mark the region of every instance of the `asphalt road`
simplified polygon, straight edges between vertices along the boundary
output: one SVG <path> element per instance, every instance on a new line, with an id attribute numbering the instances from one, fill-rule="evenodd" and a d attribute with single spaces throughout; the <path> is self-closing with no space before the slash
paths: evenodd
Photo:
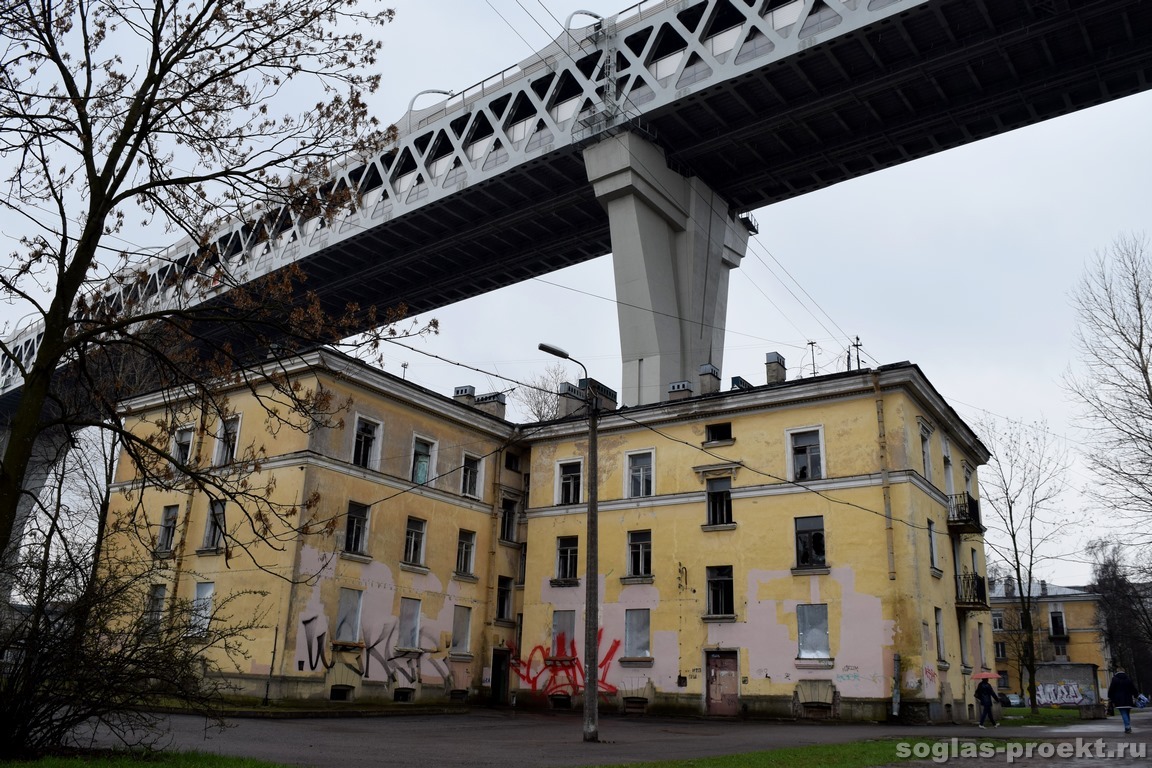
<path id="1" fill-rule="evenodd" d="M 551 714 L 479 709 L 464 714 L 342 718 L 234 719 L 223 733 L 207 726 L 201 718 L 172 715 L 163 746 L 262 759 L 284 764 L 329 768 L 378 768 L 382 766 L 535 768 L 549 766 L 590 766 L 752 752 L 781 747 L 850 742 L 863 739 L 927 738 L 944 740 L 981 736 L 1041 740 L 1104 739 L 1110 746 L 1121 740 L 1147 742 L 1152 735 L 1152 713 L 1134 713 L 1135 735 L 1124 737 L 1118 717 L 1061 728 L 1011 727 L 982 731 L 973 726 L 909 726 L 861 724 L 755 722 L 604 716 L 600 724 L 601 744 L 582 741 L 582 721 L 578 713 Z M 1149 760 L 1079 759 L 1018 760 L 1015 765 L 1110 766 L 1147 765 Z M 957 765 L 1005 765 L 1004 754 L 986 761 L 969 759 L 949 760 Z"/>

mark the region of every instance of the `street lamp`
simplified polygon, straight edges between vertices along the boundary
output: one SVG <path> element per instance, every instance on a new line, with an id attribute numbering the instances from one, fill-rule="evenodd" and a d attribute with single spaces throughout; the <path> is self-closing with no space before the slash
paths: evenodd
<path id="1" fill-rule="evenodd" d="M 560 348 L 541 342 L 537 347 L 542 351 L 563 359 L 571 360 L 580 366 L 584 372 L 585 392 L 585 401 L 588 411 L 589 438 L 588 459 L 588 493 L 586 519 L 585 630 L 584 647 L 585 686 L 584 695 L 583 740 L 587 742 L 598 742 L 598 620 L 599 601 L 598 580 L 598 435 L 598 412 L 597 401 L 586 366 Z"/>

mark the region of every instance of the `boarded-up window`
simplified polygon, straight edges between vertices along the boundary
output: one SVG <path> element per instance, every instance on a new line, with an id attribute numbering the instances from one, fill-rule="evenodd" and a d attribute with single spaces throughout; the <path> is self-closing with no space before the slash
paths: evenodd
<path id="1" fill-rule="evenodd" d="M 354 589 L 340 588 L 339 602 L 335 636 L 337 642 L 355 643 L 359 641 L 361 604 L 362 592 Z"/>
<path id="2" fill-rule="evenodd" d="M 651 656 L 650 647 L 650 609 L 626 609 L 625 614 L 625 657 L 647 657 Z"/>
<path id="3" fill-rule="evenodd" d="M 831 658 L 829 642 L 828 615 L 826 604 L 797 605 L 796 612 L 798 624 L 799 646 L 798 658 L 805 659 Z"/>

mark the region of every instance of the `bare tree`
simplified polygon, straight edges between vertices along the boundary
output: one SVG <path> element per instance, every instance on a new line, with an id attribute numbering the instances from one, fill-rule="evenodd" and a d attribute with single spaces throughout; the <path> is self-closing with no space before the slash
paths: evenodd
<path id="1" fill-rule="evenodd" d="M 73 690 L 109 702 L 103 718 L 136 705 L 145 679 L 97 695 L 83 665 L 103 656 L 157 671 L 166 652 L 178 660 L 172 671 L 188 678 L 157 681 L 156 688 L 198 703 L 214 692 L 199 666 L 205 648 L 228 644 L 230 635 L 148 630 L 142 623 L 150 575 L 132 562 L 115 562 L 107 536 L 149 531 L 139 492 L 125 519 L 108 520 L 107 485 L 114 462 L 107 455 L 83 508 L 68 503 L 59 483 L 41 497 L 39 472 L 63 462 L 78 433 L 90 428 L 121 450 L 139 484 L 235 501 L 246 520 L 228 530 L 227 553 L 252 557 L 294 534 L 308 534 L 315 497 L 284 505 L 271 501 L 276 477 L 264 469 L 261 444 L 236 445 L 222 472 L 213 458 L 180 450 L 179 431 L 190 423 L 200 432 L 224 429 L 234 413 L 227 394 L 244 388 L 262 400 L 271 430 L 337 427 L 348 404 L 323 389 L 291 386 L 267 354 L 273 346 L 281 358 L 358 335 L 357 343 L 370 347 L 384 337 L 436 330 L 401 325 L 406 309 L 327 305 L 306 285 L 302 271 L 288 266 L 254 281 L 219 232 L 244 228 L 247 249 L 279 236 L 290 217 L 328 223 L 361 201 L 357 192 L 335 182 L 339 162 L 355 163 L 387 146 L 396 134 L 371 118 L 364 97 L 378 88 L 376 30 L 393 18 L 390 10 L 361 10 L 353 0 L 202 0 L 105 3 L 92 0 L 9 0 L 0 5 L 0 202 L 7 234 L 20 240 L 0 265 L 0 302 L 28 321 L 0 332 L 0 379 L 6 388 L 0 410 L 0 587 L 13 585 L 31 608 L 6 613 L 0 650 L 21 658 L 19 676 L 0 683 L 0 709 L 5 749 L 25 749 L 59 740 L 69 711 L 83 712 L 76 702 L 50 694 Z M 124 403 L 145 393 L 159 397 L 166 415 L 145 425 L 124 409 Z M 192 247 L 179 255 L 130 243 L 174 241 L 176 233 L 191 239 Z M 45 673 L 45 656 L 73 652 L 77 663 Z M 41 727 L 24 716 L 34 704 L 48 707 L 53 725 Z M 27 516 L 39 521 L 21 552 L 15 549 Z M 75 514 L 85 517 L 92 537 L 82 539 Z"/>
<path id="2" fill-rule="evenodd" d="M 559 392 L 562 385 L 568 381 L 568 369 L 561 363 L 557 362 L 547 366 L 543 372 L 527 379 L 524 386 L 517 387 L 513 394 L 513 398 L 527 415 L 531 421 L 548 421 L 559 417 Z"/>
<path id="3" fill-rule="evenodd" d="M 1086 460 L 1097 476 L 1087 491 L 1097 502 L 1128 521 L 1128 543 L 1152 543 L 1152 265 L 1148 239 L 1135 235 L 1119 237 L 1106 250 L 1097 253 L 1072 296 L 1079 320 L 1077 338 L 1083 370 L 1066 377 L 1067 386 L 1082 406 L 1087 435 L 1083 445 Z"/>
<path id="4" fill-rule="evenodd" d="M 1066 453 L 1050 434 L 1043 422 L 1027 425 L 1017 422 L 1001 424 L 986 421 L 979 426 L 982 438 L 991 450 L 991 457 L 980 478 L 983 519 L 989 530 L 986 542 L 1016 585 L 1016 615 L 1019 625 L 1013 632 L 1018 643 L 1020 664 L 1027 672 L 1026 694 L 1031 701 L 1033 711 L 1038 711 L 1035 680 L 1039 646 L 1037 635 L 1034 578 L 1037 566 L 1056 553 L 1049 552 L 1064 528 L 1057 502 L 1065 486 L 1064 478 L 1068 465 Z"/>
<path id="5" fill-rule="evenodd" d="M 1138 687 L 1142 690 L 1152 681 L 1152 596 L 1149 592 L 1149 585 L 1152 581 L 1152 567 L 1146 560 L 1142 563 L 1132 561 L 1126 546 L 1113 540 L 1097 539 L 1090 543 L 1087 550 L 1094 562 L 1093 571 L 1096 592 L 1100 595 L 1096 618 L 1105 645 L 1110 652 L 1113 668 L 1122 667 L 1130 673 Z"/>

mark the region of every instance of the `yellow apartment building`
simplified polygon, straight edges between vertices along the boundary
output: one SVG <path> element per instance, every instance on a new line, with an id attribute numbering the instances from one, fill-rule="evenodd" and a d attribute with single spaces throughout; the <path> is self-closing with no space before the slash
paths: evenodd
<path id="1" fill-rule="evenodd" d="M 1111 678 L 1111 654 L 1097 621 L 1097 607 L 1101 598 L 1089 588 L 1059 586 L 1042 580 L 1031 584 L 1033 624 L 1036 631 L 1036 657 L 1040 665 L 1090 664 L 1096 667 L 1096 683 L 1102 693 L 1106 691 Z M 995 579 L 990 585 L 991 620 L 999 690 L 1027 696 L 1027 683 L 1020 661 L 1022 650 L 1019 599 L 1020 587 L 1013 578 Z M 1037 700 L 1041 706 L 1078 704 L 1088 690 L 1073 680 L 1050 680 L 1038 674 Z"/>
<path id="2" fill-rule="evenodd" d="M 271 537 L 279 546 L 250 545 L 252 519 L 275 532 L 275 519 L 240 504 L 213 502 L 209 489 L 155 489 L 124 459 L 119 467 L 120 514 L 140 520 L 137 532 L 163 570 L 154 587 L 149 611 L 191 600 L 192 625 L 239 616 L 261 616 L 261 627 L 249 633 L 248 659 L 228 676 L 241 692 L 281 699 L 425 701 L 467 700 L 544 707 L 578 706 L 583 689 L 587 477 L 596 470 L 599 489 L 599 689 L 602 706 L 721 716 L 961 721 L 971 717 L 973 674 L 994 669 L 976 474 L 988 450 L 910 362 L 786 382 L 782 358 L 770 353 L 764 385 L 737 378 L 722 392 L 717 369 L 703 365 L 698 382 L 672 382 L 666 402 L 617 409 L 614 392 L 594 382 L 564 388 L 565 418 L 520 426 L 504 420 L 502 395 L 476 396 L 469 386 L 446 398 L 328 350 L 277 363 L 277 382 L 324 390 L 345 406 L 339 422 L 313 429 L 284 429 L 267 417 L 260 386 L 237 389 L 223 421 L 185 406 L 180 419 L 156 417 L 168 404 L 158 396 L 128 404 L 141 434 L 165 424 L 174 449 L 228 472 L 259 464 L 260 484 L 275 479 L 266 496 L 309 520 L 308 534 Z M 601 405 L 597 468 L 589 466 L 584 398 L 591 391 Z"/>

